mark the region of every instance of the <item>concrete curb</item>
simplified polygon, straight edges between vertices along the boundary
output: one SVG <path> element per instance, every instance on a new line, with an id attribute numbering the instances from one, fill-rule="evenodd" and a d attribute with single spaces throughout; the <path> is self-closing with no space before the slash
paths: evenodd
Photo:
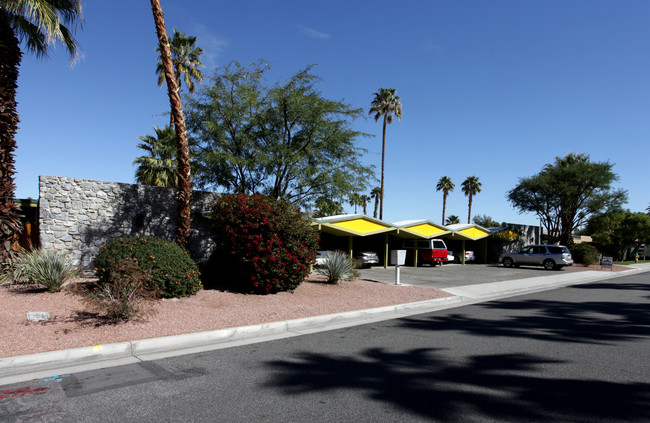
<path id="1" fill-rule="evenodd" d="M 633 273 L 650 271 L 650 266 L 639 267 L 619 272 L 606 272 L 588 271 L 508 281 L 469 285 L 444 290 L 453 296 L 417 302 L 268 323 L 172 336 L 129 341 L 110 344 L 10 357 L 0 359 L 0 385 L 47 376 L 53 371 L 64 372 L 66 368 L 85 369 L 112 366 L 234 346 L 244 344 L 307 334 L 431 312 L 449 308 L 489 301 L 623 276 Z"/>

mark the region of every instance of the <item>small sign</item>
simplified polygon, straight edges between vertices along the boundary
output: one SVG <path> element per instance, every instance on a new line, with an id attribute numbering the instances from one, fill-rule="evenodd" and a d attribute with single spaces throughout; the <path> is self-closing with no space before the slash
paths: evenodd
<path id="1" fill-rule="evenodd" d="M 610 270 L 613 266 L 613 258 L 611 257 L 603 257 L 602 260 L 602 267 L 605 268 L 610 268 Z"/>

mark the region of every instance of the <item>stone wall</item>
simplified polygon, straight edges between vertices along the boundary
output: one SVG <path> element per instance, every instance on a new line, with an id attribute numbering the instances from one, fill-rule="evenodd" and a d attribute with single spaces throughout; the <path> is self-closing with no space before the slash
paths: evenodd
<path id="1" fill-rule="evenodd" d="M 123 236 L 153 236 L 171 240 L 175 239 L 176 215 L 176 190 L 168 188 L 50 176 L 39 176 L 39 218 L 40 240 L 41 248 L 64 250 L 68 252 L 75 261 L 86 269 L 92 269 L 92 259 L 101 246 L 114 237 Z M 194 191 L 192 199 L 192 228 L 189 249 L 198 262 L 202 262 L 208 259 L 213 247 L 208 225 L 203 213 L 208 211 L 220 194 L 215 193 Z"/>

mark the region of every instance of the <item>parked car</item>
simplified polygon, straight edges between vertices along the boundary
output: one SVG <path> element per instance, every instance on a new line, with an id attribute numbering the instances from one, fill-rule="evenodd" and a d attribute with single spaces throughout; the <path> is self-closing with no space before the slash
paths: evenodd
<path id="1" fill-rule="evenodd" d="M 471 262 L 475 260 L 475 255 L 473 251 L 465 251 L 465 263 Z M 453 259 L 455 263 L 461 263 L 461 255 L 460 253 L 458 254 L 454 254 L 454 259 Z"/>
<path id="2" fill-rule="evenodd" d="M 379 264 L 379 260 L 378 256 L 375 252 L 369 251 L 363 251 L 355 254 L 354 258 L 360 261 L 361 267 L 369 267 Z"/>
<path id="3" fill-rule="evenodd" d="M 529 245 L 524 247 L 518 252 L 502 254 L 499 260 L 505 267 L 519 267 L 520 265 L 543 266 L 546 270 L 560 269 L 565 266 L 573 266 L 573 261 L 570 252 L 567 247 L 556 245 Z"/>
<path id="4" fill-rule="evenodd" d="M 447 257 L 447 263 L 451 263 L 455 262 L 454 252 L 450 250 L 448 250 Z"/>
<path id="5" fill-rule="evenodd" d="M 317 252 L 315 265 L 323 264 L 326 261 L 328 257 L 334 251 L 326 250 L 320 250 L 318 251 Z"/>
<path id="6" fill-rule="evenodd" d="M 404 240 L 403 247 L 406 251 L 406 256 L 405 261 L 407 265 L 413 263 L 414 250 L 417 248 L 418 260 L 418 265 L 429 264 L 432 266 L 443 263 L 448 261 L 448 250 L 445 242 L 441 239 L 430 239 L 426 240 Z"/>

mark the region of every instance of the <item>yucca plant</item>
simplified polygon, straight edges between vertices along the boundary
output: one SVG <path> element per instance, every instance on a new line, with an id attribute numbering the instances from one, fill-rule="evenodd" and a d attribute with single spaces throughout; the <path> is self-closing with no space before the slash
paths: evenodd
<path id="1" fill-rule="evenodd" d="M 326 276 L 328 279 L 328 283 L 336 284 L 341 280 L 349 281 L 356 278 L 355 271 L 354 272 L 355 267 L 354 263 L 347 253 L 341 251 L 335 251 L 329 255 L 325 261 L 321 264 L 314 266 L 314 271 L 316 274 Z"/>
<path id="2" fill-rule="evenodd" d="M 2 283 L 26 283 L 30 282 L 45 286 L 49 292 L 56 292 L 60 291 L 65 281 L 78 275 L 78 268 L 74 266 L 64 252 L 55 250 L 44 250 L 38 249 L 31 251 L 23 249 L 6 261 L 4 271 L 1 277 Z"/>

